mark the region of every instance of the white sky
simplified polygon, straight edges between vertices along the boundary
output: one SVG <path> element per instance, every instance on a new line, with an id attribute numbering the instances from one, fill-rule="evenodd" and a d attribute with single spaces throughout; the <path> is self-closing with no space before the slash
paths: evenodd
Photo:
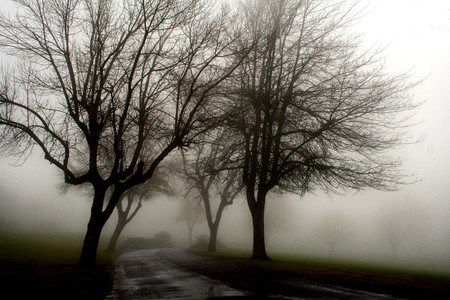
<path id="1" fill-rule="evenodd" d="M 426 1 L 400 0 L 377 0 L 370 3 L 377 8 L 363 20 L 363 28 L 367 28 L 367 36 L 384 44 L 389 43 L 386 53 L 388 66 L 395 72 L 401 72 L 411 69 L 411 73 L 415 79 L 426 77 L 425 81 L 415 89 L 415 98 L 426 101 L 416 117 L 423 122 L 413 129 L 413 133 L 417 136 L 423 136 L 423 142 L 406 148 L 405 155 L 408 160 L 405 165 L 409 171 L 417 174 L 427 182 L 427 193 L 433 193 L 442 188 L 445 188 L 445 196 L 450 195 L 450 179 L 447 175 L 450 161 L 450 154 L 448 150 L 450 146 L 450 120 L 449 116 L 450 108 L 450 1 L 430 0 Z"/>
<path id="2" fill-rule="evenodd" d="M 330 197 L 319 194 L 306 196 L 303 201 L 296 201 L 299 210 L 303 211 L 302 215 L 309 210 L 315 212 L 333 207 L 339 210 L 349 210 L 365 218 L 368 210 L 378 210 L 381 205 L 391 205 L 389 201 L 410 200 L 429 212 L 437 233 L 444 241 L 446 249 L 450 250 L 449 234 L 450 230 L 450 65 L 450 0 L 363 0 L 363 4 L 367 3 L 369 11 L 357 27 L 358 31 L 364 33 L 368 44 L 379 43 L 388 46 L 385 53 L 389 70 L 393 72 L 402 72 L 410 70 L 414 79 L 427 78 L 422 84 L 415 89 L 415 97 L 426 102 L 416 116 L 421 122 L 412 132 L 415 137 L 423 136 L 422 142 L 403 148 L 402 153 L 406 159 L 405 170 L 409 173 L 414 173 L 424 181 L 403 188 L 399 192 L 391 193 L 369 191 L 352 195 L 336 196 L 330 205 Z M 74 222 L 80 222 L 84 225 L 87 221 L 89 210 L 89 202 L 78 199 L 76 201 L 62 197 L 50 191 L 55 183 L 49 178 L 55 178 L 55 171 L 50 171 L 48 163 L 30 161 L 18 169 L 8 165 L 14 160 L 3 157 L 0 161 L 0 184 L 2 188 L 9 187 L 14 188 L 21 187 L 16 191 L 21 197 L 21 207 L 30 207 L 50 218 L 62 213 L 62 222 L 68 219 Z M 134 226 L 148 226 L 149 217 L 157 210 L 147 208 L 147 217 L 143 211 L 138 216 Z M 52 209 L 46 210 L 36 203 L 38 196 L 45 196 L 44 204 L 54 204 Z M 11 2 L 7 0 L 0 0 L 0 11 L 10 10 Z M 0 210 L 13 206 L 0 200 Z M 32 212 L 25 213 L 14 210 L 22 218 L 27 218 Z"/>

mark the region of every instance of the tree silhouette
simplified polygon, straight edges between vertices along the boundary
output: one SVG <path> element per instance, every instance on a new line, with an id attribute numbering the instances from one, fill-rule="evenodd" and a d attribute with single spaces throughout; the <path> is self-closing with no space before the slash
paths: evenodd
<path id="1" fill-rule="evenodd" d="M 399 259 L 399 250 L 404 243 L 413 238 L 420 236 L 422 227 L 426 217 L 425 213 L 416 207 L 411 205 L 411 201 L 404 201 L 400 203 L 395 203 L 387 209 L 385 208 L 381 211 L 378 220 L 379 228 L 382 236 L 391 248 L 394 259 Z"/>
<path id="2" fill-rule="evenodd" d="M 91 213 L 80 257 L 80 265 L 91 268 L 95 263 L 99 239 L 104 225 L 111 215 L 119 200 L 127 190 L 150 179 L 158 165 L 176 148 L 188 145 L 207 129 L 208 119 L 214 118 L 213 111 L 205 107 L 212 105 L 214 92 L 217 86 L 231 75 L 246 54 L 235 43 L 237 37 L 227 25 L 228 17 L 224 12 L 214 13 L 213 7 L 206 7 L 204 2 L 195 0 L 117 1 L 71 0 L 51 1 L 38 0 L 34 1 L 17 1 L 20 10 L 13 17 L 0 16 L 0 49 L 16 60 L 15 73 L 2 74 L 0 90 L 0 149 L 24 159 L 37 147 L 44 158 L 60 170 L 66 183 L 73 185 L 90 185 L 93 190 Z M 145 151 L 151 146 L 154 152 Z"/>
<path id="3" fill-rule="evenodd" d="M 192 247 L 193 243 L 193 233 L 194 227 L 198 222 L 203 212 L 201 208 L 201 202 L 196 199 L 191 199 L 189 194 L 185 194 L 183 203 L 177 217 L 177 221 L 185 221 L 188 228 L 188 239 L 189 247 Z"/>
<path id="4" fill-rule="evenodd" d="M 360 39 L 347 30 L 357 16 L 356 5 L 343 1 L 264 0 L 254 1 L 243 1 L 240 7 L 242 24 L 245 31 L 241 41 L 255 45 L 233 77 L 229 78 L 228 96 L 234 104 L 227 108 L 231 113 L 227 124 L 238 138 L 234 147 L 241 149 L 243 171 L 242 176 L 253 223 L 253 259 L 267 259 L 264 235 L 264 213 L 267 193 L 274 189 L 302 194 L 316 188 L 331 192 L 339 190 L 371 188 L 390 191 L 406 180 L 399 170 L 401 160 L 389 154 L 389 150 L 405 142 L 405 132 L 408 127 L 408 116 L 417 105 L 411 101 L 408 92 L 414 85 L 409 83 L 405 74 L 391 76 L 386 73 L 379 51 L 371 49 L 367 51 L 359 49 Z"/>
<path id="5" fill-rule="evenodd" d="M 331 258 L 336 252 L 337 248 L 346 242 L 351 238 L 351 227 L 348 221 L 341 213 L 335 212 L 331 212 L 326 214 L 320 219 L 318 224 L 316 228 L 317 235 L 324 243 L 328 249 L 328 254 Z"/>
<path id="6" fill-rule="evenodd" d="M 191 186 L 187 193 L 194 197 L 198 197 L 204 206 L 204 210 L 210 233 L 208 247 L 208 251 L 213 252 L 217 251 L 217 236 L 220 223 L 224 209 L 232 203 L 242 190 L 242 184 L 240 180 L 240 171 L 234 163 L 232 158 L 234 149 L 228 147 L 227 141 L 230 137 L 223 131 L 216 131 L 212 137 L 212 141 L 191 148 L 190 152 L 183 154 L 183 168 L 182 175 L 187 184 Z M 217 204 L 215 203 L 214 198 L 218 199 Z"/>

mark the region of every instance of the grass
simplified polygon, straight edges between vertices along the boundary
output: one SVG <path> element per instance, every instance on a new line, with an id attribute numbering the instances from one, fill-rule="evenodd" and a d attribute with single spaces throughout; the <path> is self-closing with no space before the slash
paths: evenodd
<path id="1" fill-rule="evenodd" d="M 271 254 L 271 260 L 267 261 L 257 261 L 249 259 L 251 252 L 243 250 L 237 250 L 229 249 L 223 252 L 210 253 L 205 251 L 193 251 L 194 253 L 220 260 L 234 261 L 240 264 L 245 264 L 265 269 L 292 275 L 299 278 L 362 289 L 377 292 L 384 292 L 416 298 L 423 298 L 419 295 L 436 295 L 436 299 L 443 295 L 450 296 L 450 273 L 436 272 L 427 271 L 383 265 L 366 264 L 361 262 L 357 262 L 322 259 L 313 257 L 289 255 L 278 253 Z"/>
<path id="2" fill-rule="evenodd" d="M 99 251 L 96 268 L 91 270 L 80 269 L 77 264 L 83 239 L 82 235 L 70 234 L 60 234 L 0 233 L 0 286 L 3 291 L 8 291 L 16 298 L 25 298 L 30 297 L 37 298 L 41 296 L 47 299 L 103 299 L 112 288 L 113 254 Z"/>

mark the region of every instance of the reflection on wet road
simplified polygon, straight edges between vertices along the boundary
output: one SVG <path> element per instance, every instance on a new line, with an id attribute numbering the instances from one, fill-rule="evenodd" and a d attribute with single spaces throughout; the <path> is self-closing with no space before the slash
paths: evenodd
<path id="1" fill-rule="evenodd" d="M 210 259 L 192 254 L 180 249 L 170 248 L 172 249 L 152 249 L 125 253 L 116 260 L 115 270 L 114 287 L 112 291 L 105 299 L 113 300 L 120 299 L 240 299 L 287 299 L 291 300 L 298 299 L 398 299 L 394 296 L 382 293 L 377 293 L 340 286 L 309 281 L 292 273 L 286 273 L 258 268 L 248 265 Z"/>
<path id="2" fill-rule="evenodd" d="M 120 256 L 116 262 L 114 282 L 114 287 L 111 293 L 104 299 L 206 299 L 210 297 L 231 296 L 242 296 L 246 294 L 229 287 L 222 283 L 197 274 L 185 271 L 181 269 L 166 259 L 158 255 L 158 251 L 166 251 L 153 249 L 126 253 Z"/>

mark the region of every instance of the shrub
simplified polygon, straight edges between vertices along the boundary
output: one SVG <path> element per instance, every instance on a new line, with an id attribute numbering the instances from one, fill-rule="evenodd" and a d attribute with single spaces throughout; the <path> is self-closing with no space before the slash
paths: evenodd
<path id="1" fill-rule="evenodd" d="M 122 245 L 121 249 L 129 251 L 130 250 L 137 250 L 157 248 L 169 248 L 174 246 L 171 241 L 171 237 L 169 233 L 163 231 L 155 234 L 153 238 L 146 239 L 142 237 L 136 238 L 130 238 L 125 241 Z"/>

